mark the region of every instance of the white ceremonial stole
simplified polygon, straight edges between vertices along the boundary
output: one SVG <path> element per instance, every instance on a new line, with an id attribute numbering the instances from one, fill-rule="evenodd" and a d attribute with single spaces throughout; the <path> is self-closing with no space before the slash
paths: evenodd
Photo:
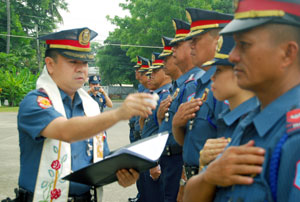
<path id="1" fill-rule="evenodd" d="M 67 202 L 69 193 L 69 181 L 62 180 L 61 178 L 71 173 L 71 147 L 70 143 L 48 138 L 45 138 L 42 151 L 39 168 L 34 194 L 33 202 L 53 202 L 51 201 L 60 202 Z M 65 111 L 59 90 L 57 86 L 48 73 L 46 66 L 45 66 L 42 73 L 38 79 L 36 87 L 38 89 L 44 89 L 52 103 L 53 107 L 65 117 L 66 117 Z M 94 116 L 100 113 L 98 103 L 93 100 L 82 88 L 77 91 L 82 100 L 84 111 L 87 116 Z M 93 137 L 94 156 L 93 160 L 96 162 L 103 159 L 103 138 L 104 134 L 103 132 Z M 102 201 L 102 195 L 98 197 L 98 201 Z"/>

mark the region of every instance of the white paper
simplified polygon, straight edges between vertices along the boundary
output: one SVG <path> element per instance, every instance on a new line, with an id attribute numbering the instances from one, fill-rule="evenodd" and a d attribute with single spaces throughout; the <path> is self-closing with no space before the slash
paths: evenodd
<path id="1" fill-rule="evenodd" d="M 154 161 L 158 160 L 162 153 L 165 147 L 168 137 L 169 134 L 167 133 L 160 133 L 155 137 L 146 141 L 140 143 L 127 148 L 129 150 L 142 155 Z"/>

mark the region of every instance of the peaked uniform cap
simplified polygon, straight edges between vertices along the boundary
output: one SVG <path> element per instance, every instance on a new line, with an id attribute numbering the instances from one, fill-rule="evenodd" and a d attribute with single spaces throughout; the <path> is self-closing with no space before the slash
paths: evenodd
<path id="1" fill-rule="evenodd" d="M 141 66 L 138 71 L 139 72 L 145 72 L 149 70 L 150 66 L 150 61 L 146 58 L 140 56 L 141 62 Z"/>
<path id="2" fill-rule="evenodd" d="M 78 60 L 85 61 L 94 61 L 94 54 L 91 52 L 90 41 L 98 35 L 96 32 L 86 27 L 82 28 L 79 28 L 75 29 L 65 30 L 58 32 L 53 33 L 39 37 L 40 40 L 42 40 L 46 41 L 47 47 L 47 49 L 53 49 L 57 51 L 62 55 L 65 57 Z"/>
<path id="3" fill-rule="evenodd" d="M 163 52 L 158 56 L 161 57 L 163 59 L 164 57 L 172 55 L 173 52 L 172 49 L 171 41 L 174 39 L 169 37 L 163 36 L 162 38 Z"/>
<path id="4" fill-rule="evenodd" d="M 92 84 L 99 84 L 101 81 L 100 76 L 94 75 L 95 76 L 90 76 L 89 79 L 89 83 Z"/>
<path id="5" fill-rule="evenodd" d="M 235 11 L 234 20 L 225 27 L 219 34 L 232 34 L 238 32 L 245 31 L 258 26 L 269 23 L 281 24 L 285 24 L 300 27 L 300 0 L 235 0 Z"/>
<path id="6" fill-rule="evenodd" d="M 220 36 L 219 38 L 217 47 L 214 59 L 203 64 L 202 67 L 204 67 L 213 65 L 217 65 L 232 66 L 233 68 L 234 64 L 230 62 L 229 63 L 228 57 L 229 59 L 229 55 L 235 44 L 234 40 L 232 36 L 227 36 Z"/>
<path id="7" fill-rule="evenodd" d="M 214 11 L 205 10 L 196 8 L 186 8 L 186 15 L 188 20 L 191 25 L 190 28 L 190 32 L 185 39 L 187 40 L 191 39 L 195 36 L 202 34 L 203 34 L 208 31 L 214 29 L 221 29 L 225 27 L 233 18 L 233 15 L 221 13 Z"/>
<path id="8" fill-rule="evenodd" d="M 133 67 L 137 69 L 141 67 L 142 63 L 141 62 L 141 56 L 136 56 L 137 60 L 137 64 Z"/>
<path id="9" fill-rule="evenodd" d="M 179 42 L 184 41 L 186 36 L 187 36 L 190 31 L 190 24 L 189 24 L 186 22 L 178 19 L 174 19 L 172 20 L 175 31 L 175 36 L 173 40 L 172 40 L 170 44 L 173 45 L 174 45 Z"/>
<path id="10" fill-rule="evenodd" d="M 151 69 L 158 69 L 163 67 L 164 66 L 163 61 L 164 60 L 160 57 L 160 53 L 156 52 L 153 52 L 152 55 L 152 64 L 150 68 Z"/>

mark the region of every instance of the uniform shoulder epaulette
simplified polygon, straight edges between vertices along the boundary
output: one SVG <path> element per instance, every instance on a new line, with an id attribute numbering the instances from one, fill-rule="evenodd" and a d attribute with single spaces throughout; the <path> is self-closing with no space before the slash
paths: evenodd
<path id="1" fill-rule="evenodd" d="M 186 84 L 187 83 L 195 80 L 195 74 L 191 74 L 189 78 L 184 82 Z"/>

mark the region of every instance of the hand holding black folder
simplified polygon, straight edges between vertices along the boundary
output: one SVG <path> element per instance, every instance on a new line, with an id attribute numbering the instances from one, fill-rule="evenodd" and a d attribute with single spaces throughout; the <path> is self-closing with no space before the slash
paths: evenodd
<path id="1" fill-rule="evenodd" d="M 154 135 L 149 137 L 128 145 L 117 150 L 108 156 L 104 159 L 72 173 L 62 179 L 71 181 L 89 185 L 97 187 L 101 186 L 117 181 L 116 172 L 121 169 L 128 169 L 132 168 L 140 172 L 145 171 L 157 165 L 157 161 L 158 161 L 163 151 L 168 138 L 168 133 L 167 132 Z"/>

